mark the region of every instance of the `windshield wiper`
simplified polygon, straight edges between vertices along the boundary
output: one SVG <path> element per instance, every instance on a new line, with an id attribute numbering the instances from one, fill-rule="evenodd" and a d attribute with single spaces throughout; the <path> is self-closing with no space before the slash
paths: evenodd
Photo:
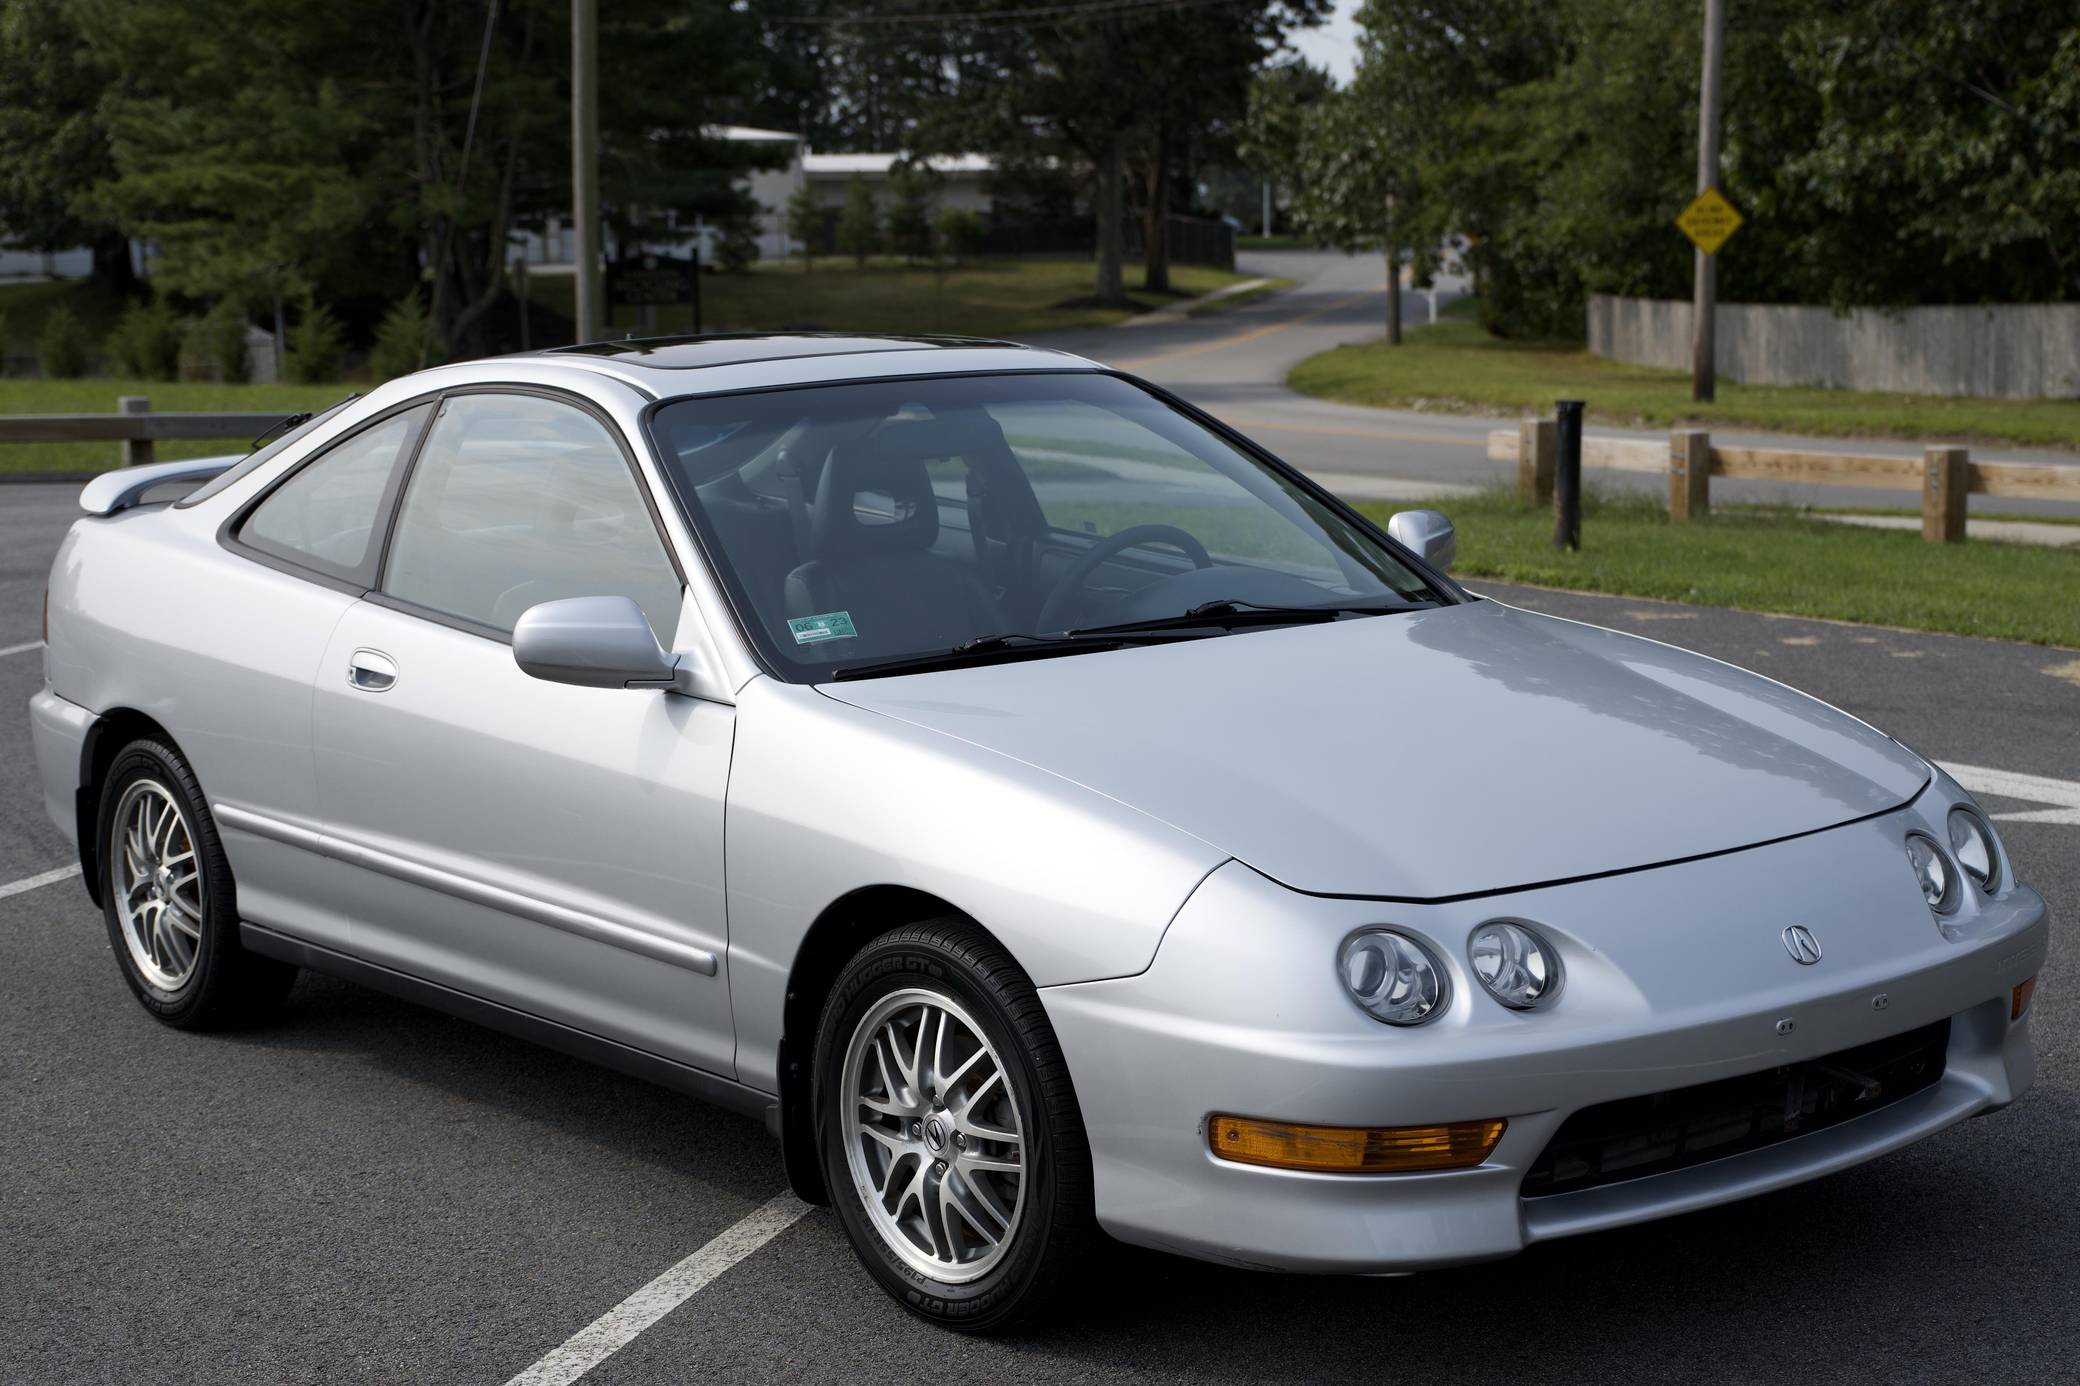
<path id="1" fill-rule="evenodd" d="M 1072 632 L 1056 636 L 1008 633 L 976 637 L 944 651 L 840 668 L 830 676 L 836 681 L 934 670 L 1015 660 L 1118 649 L 1131 644 L 1144 643 L 1123 635 L 1093 636 Z"/>
<path id="2" fill-rule="evenodd" d="M 1213 627 L 1230 628 L 1258 625 L 1325 623 L 1353 615 L 1362 616 L 1392 614 L 1423 609 L 1435 604 L 1427 602 L 1351 603 L 1316 606 L 1289 606 L 1253 602 L 1240 599 L 1218 599 L 1199 604 L 1180 614 L 1144 620 L 1083 628 L 1068 633 L 1077 636 L 1112 635 Z"/>

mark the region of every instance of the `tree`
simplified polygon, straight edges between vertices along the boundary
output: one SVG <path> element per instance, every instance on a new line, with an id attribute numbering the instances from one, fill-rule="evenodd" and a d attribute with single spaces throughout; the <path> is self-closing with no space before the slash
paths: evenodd
<path id="1" fill-rule="evenodd" d="M 852 255 L 858 268 L 864 268 L 868 257 L 878 246 L 879 213 L 872 191 L 860 175 L 856 174 L 850 180 L 836 230 L 838 247 L 841 252 Z"/>
<path id="2" fill-rule="evenodd" d="M 816 243 L 822 239 L 823 227 L 823 210 L 813 191 L 806 181 L 791 194 L 784 207 L 784 220 L 786 232 L 791 239 L 800 243 L 804 272 L 810 272 Z"/>
<path id="3" fill-rule="evenodd" d="M 892 168 L 889 179 L 890 203 L 886 218 L 886 236 L 890 249 L 912 261 L 928 259 L 933 255 L 933 209 L 937 182 L 925 167 L 904 161 Z"/>
<path id="4" fill-rule="evenodd" d="M 85 244 L 93 249 L 93 279 L 115 293 L 133 296 L 138 290 L 128 238 L 120 225 L 92 206 L 84 196 L 94 181 L 113 172 L 111 143 L 100 105 L 114 75 L 102 54 L 85 44 L 72 9 L 53 2 L 0 6 L 0 157 L 0 227 L 18 244 L 34 250 L 62 250 Z"/>
<path id="5" fill-rule="evenodd" d="M 942 254 L 957 263 L 978 253 L 983 243 L 985 231 L 980 214 L 969 208 L 948 205 L 939 211 L 936 225 L 939 247 Z"/>
<path id="6" fill-rule="evenodd" d="M 1327 71 L 1297 58 L 1266 65 L 1252 80 L 1237 144 L 1238 156 L 1265 181 L 1277 187 L 1293 188 L 1305 122 L 1312 107 L 1333 92 L 1335 86 Z"/>

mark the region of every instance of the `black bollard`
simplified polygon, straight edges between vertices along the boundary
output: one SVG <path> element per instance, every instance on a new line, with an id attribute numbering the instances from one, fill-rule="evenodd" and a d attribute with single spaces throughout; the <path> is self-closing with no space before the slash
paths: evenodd
<path id="1" fill-rule="evenodd" d="M 1553 492 L 1555 508 L 1554 547 L 1579 550 L 1581 523 L 1581 457 L 1584 402 L 1576 400 L 1556 401 L 1556 467 Z"/>

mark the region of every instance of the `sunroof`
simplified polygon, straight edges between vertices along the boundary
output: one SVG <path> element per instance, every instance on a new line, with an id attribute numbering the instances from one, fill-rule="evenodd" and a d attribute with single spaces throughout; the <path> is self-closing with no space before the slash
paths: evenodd
<path id="1" fill-rule="evenodd" d="M 876 336 L 833 333 L 763 334 L 748 333 L 653 338 L 615 342 L 601 342 L 552 349 L 549 354 L 583 354 L 610 358 L 655 369 L 694 369 L 776 359 L 989 345 L 1004 346 L 1012 344 L 972 338 L 917 336 Z"/>

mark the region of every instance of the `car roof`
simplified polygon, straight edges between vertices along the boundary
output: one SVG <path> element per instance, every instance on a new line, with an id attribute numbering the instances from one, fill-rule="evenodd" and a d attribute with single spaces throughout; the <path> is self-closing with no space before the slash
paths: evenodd
<path id="1" fill-rule="evenodd" d="M 1001 371 L 1094 369 L 1095 363 L 1065 352 L 992 339 L 968 337 L 797 332 L 673 336 L 580 344 L 503 358 L 577 367 L 619 379 L 656 398 L 739 390 L 765 384 L 804 384 L 880 377 Z"/>

